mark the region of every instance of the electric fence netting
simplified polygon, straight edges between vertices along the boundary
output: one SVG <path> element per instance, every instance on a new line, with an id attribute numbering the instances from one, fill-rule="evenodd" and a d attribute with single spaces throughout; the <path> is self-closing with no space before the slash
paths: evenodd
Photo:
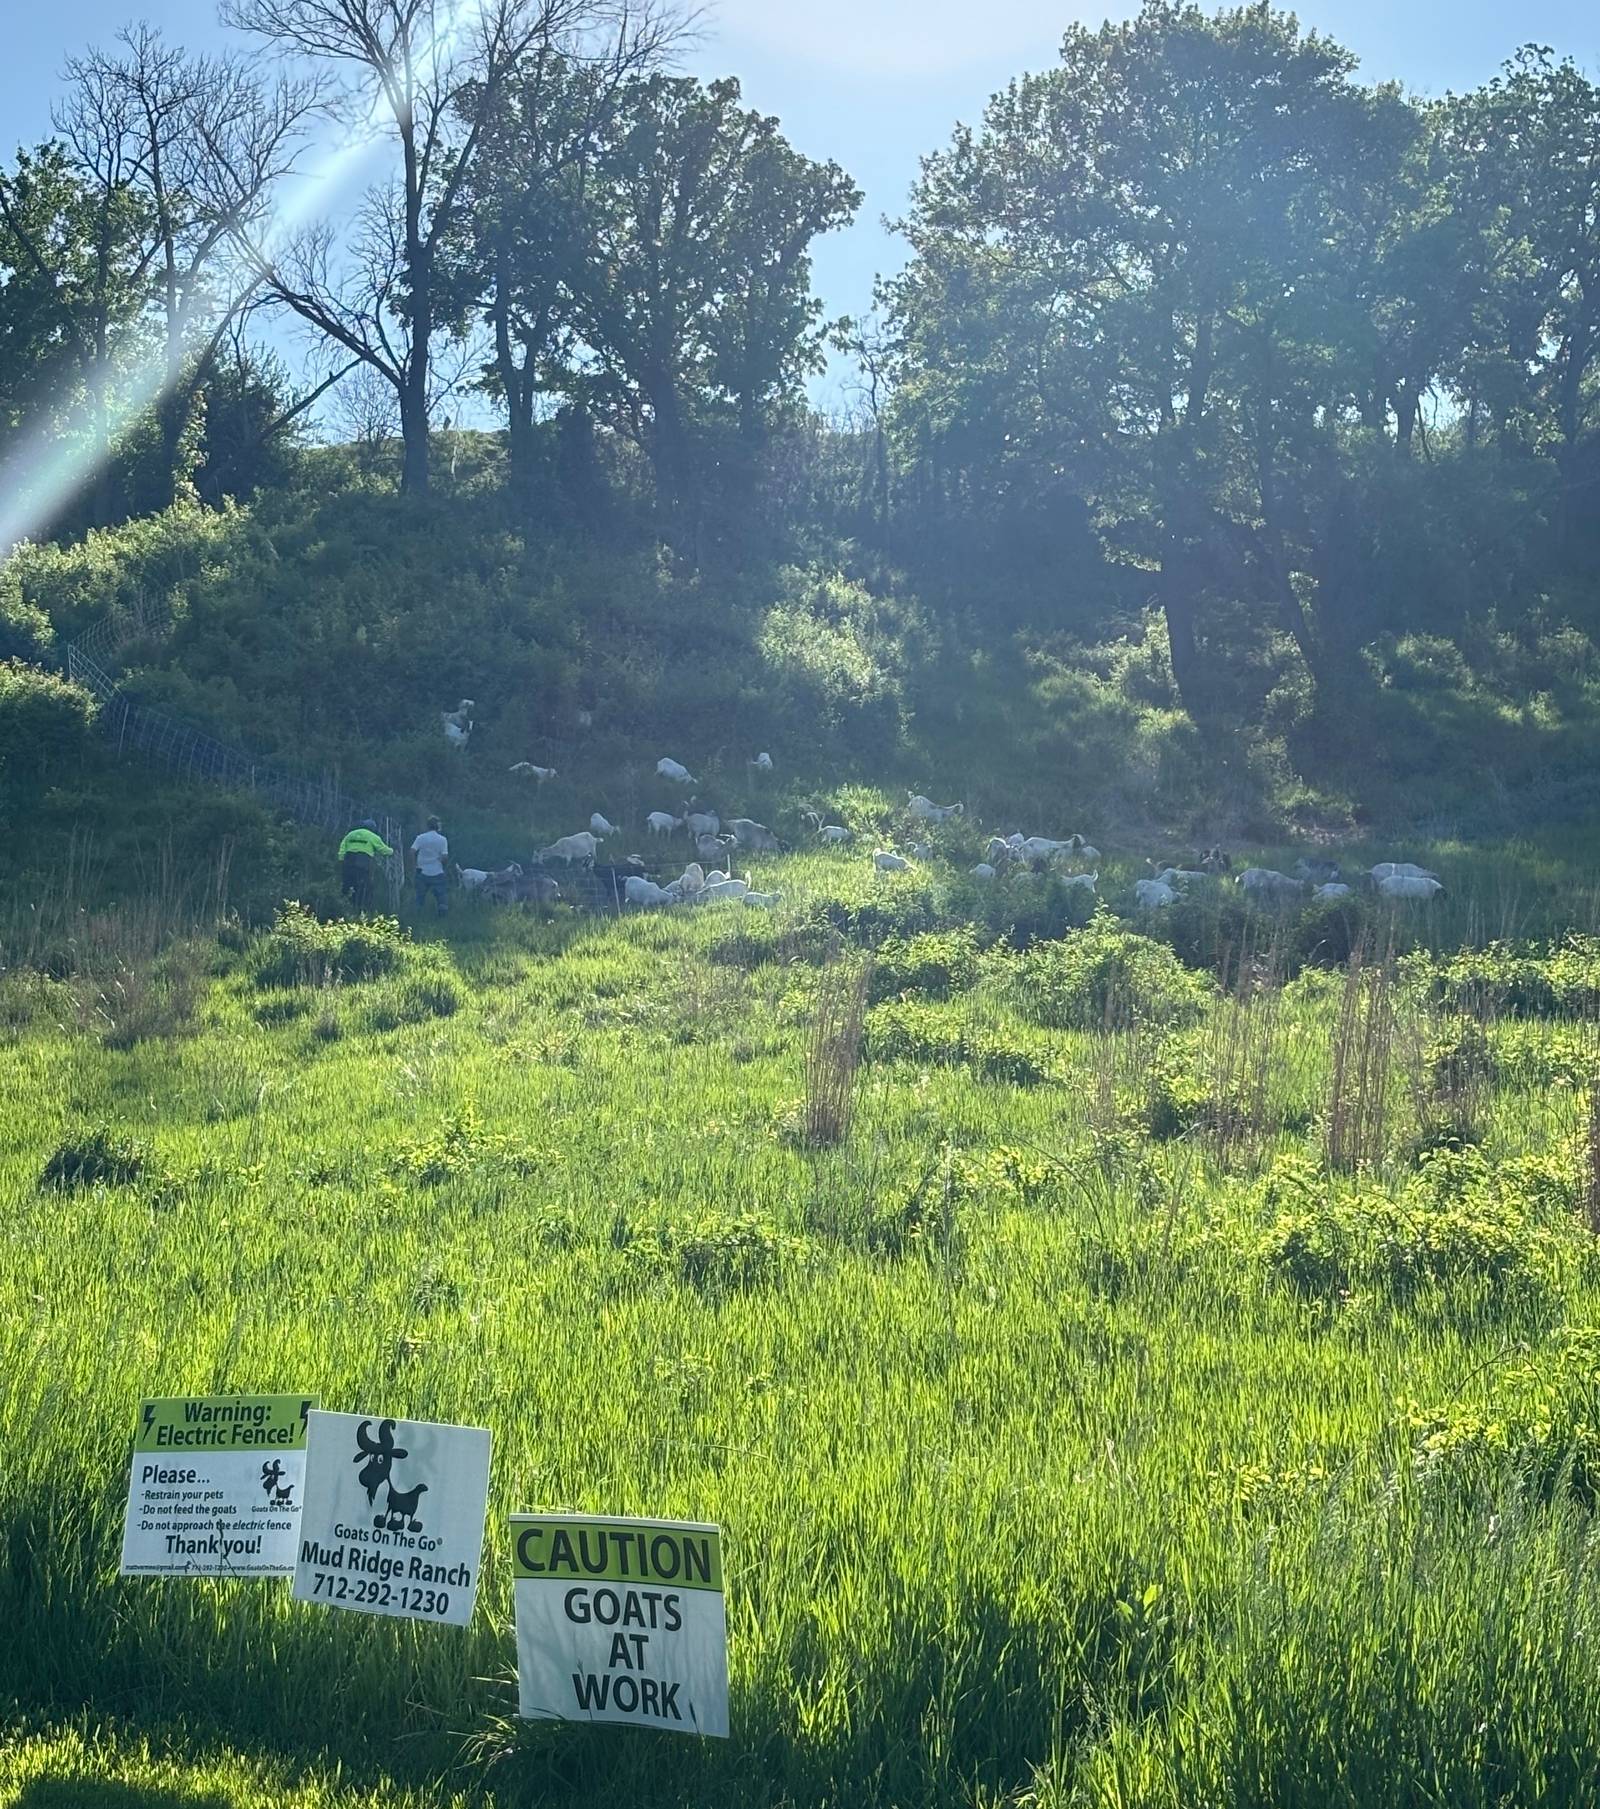
<path id="1" fill-rule="evenodd" d="M 352 798 L 327 779 L 313 780 L 294 774 L 134 700 L 124 690 L 115 674 L 121 652 L 134 642 L 163 632 L 141 611 L 128 617 L 108 616 L 65 648 L 67 675 L 97 699 L 101 725 L 121 756 L 134 755 L 186 779 L 252 795 L 306 825 L 339 832 L 367 819 L 377 822 L 382 839 L 397 851 L 384 865 L 391 905 L 398 908 L 403 886 L 402 825 L 394 816 Z"/>

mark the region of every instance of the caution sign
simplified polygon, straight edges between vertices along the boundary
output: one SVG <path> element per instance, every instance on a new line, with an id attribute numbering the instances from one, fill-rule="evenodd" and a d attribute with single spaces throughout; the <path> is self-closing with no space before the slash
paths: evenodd
<path id="1" fill-rule="evenodd" d="M 490 1434 L 487 1429 L 315 1411 L 310 1416 L 305 1495 L 292 1594 L 295 1598 L 356 1611 L 465 1625 L 471 1618 L 478 1588 L 490 1465 Z"/>
<path id="2" fill-rule="evenodd" d="M 709 1736 L 728 1736 L 728 1676 L 720 1530 L 715 1526 L 667 1521 L 529 1514 L 511 1517 L 520 1710 L 521 1716 L 636 1725 Z"/>
<path id="3" fill-rule="evenodd" d="M 277 1395 L 156 1398 L 143 1401 L 138 1412 L 120 1571 L 124 1576 L 279 1576 L 294 1571 L 305 1469 L 308 1421 L 315 1397 Z"/>

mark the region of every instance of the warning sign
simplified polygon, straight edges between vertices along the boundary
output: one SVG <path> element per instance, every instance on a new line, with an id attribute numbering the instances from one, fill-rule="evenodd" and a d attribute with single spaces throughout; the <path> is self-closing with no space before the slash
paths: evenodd
<path id="1" fill-rule="evenodd" d="M 715 1526 L 665 1521 L 549 1515 L 516 1515 L 511 1520 L 520 1710 L 521 1716 L 637 1725 L 724 1738 L 729 1732 L 726 1631 L 720 1532 Z"/>
<path id="2" fill-rule="evenodd" d="M 478 1588 L 490 1461 L 490 1434 L 486 1429 L 313 1411 L 310 1420 L 304 1509 L 292 1592 L 295 1598 L 352 1610 L 463 1625 L 471 1618 Z"/>
<path id="3" fill-rule="evenodd" d="M 138 1412 L 120 1571 L 122 1575 L 271 1576 L 291 1574 L 295 1564 L 304 1475 L 308 1417 L 315 1397 L 279 1395 L 157 1398 L 143 1401 Z"/>

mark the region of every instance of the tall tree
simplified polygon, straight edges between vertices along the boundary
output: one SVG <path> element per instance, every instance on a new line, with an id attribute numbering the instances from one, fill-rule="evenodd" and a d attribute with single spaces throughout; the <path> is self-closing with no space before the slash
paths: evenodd
<path id="1" fill-rule="evenodd" d="M 960 464 L 976 449 L 993 469 L 1054 468 L 1092 499 L 1111 556 L 1146 572 L 1166 621 L 1174 673 L 1190 712 L 1204 720 L 1216 709 L 1203 645 L 1206 596 L 1267 601 L 1315 668 L 1320 649 L 1292 567 L 1282 469 L 1283 418 L 1322 424 L 1343 397 L 1308 357 L 1308 293 L 1326 276 L 1329 173 L 1339 159 L 1367 155 L 1373 114 L 1350 81 L 1354 58 L 1262 4 L 1205 17 L 1194 5 L 1148 0 L 1132 22 L 1067 31 L 1058 69 L 1017 82 L 989 103 L 980 132 L 959 131 L 951 149 L 927 161 L 905 226 L 916 256 L 889 296 L 909 367 L 899 407 L 907 430 Z"/>
<path id="2" fill-rule="evenodd" d="M 775 411 L 794 397 L 805 374 L 820 364 L 825 333 L 810 285 L 810 249 L 815 237 L 848 223 L 862 197 L 842 168 L 805 159 L 782 138 L 777 120 L 741 107 L 739 83 L 657 75 L 633 85 L 612 117 L 596 167 L 590 250 L 573 278 L 573 319 L 583 347 L 583 385 L 636 437 L 651 459 L 661 500 L 680 535 L 694 530 L 697 435 L 715 421 L 736 431 L 746 470 Z"/>
<path id="3" fill-rule="evenodd" d="M 347 80 L 346 105 L 351 119 L 381 116 L 399 151 L 400 176 L 369 196 L 352 279 L 345 281 L 325 227 L 282 249 L 252 240 L 257 271 L 279 301 L 380 374 L 396 392 L 403 444 L 403 487 L 416 493 L 428 489 L 433 340 L 442 325 L 438 268 L 505 87 L 530 58 L 553 49 L 580 58 L 613 16 L 612 0 L 224 0 L 223 17 L 289 54 L 331 63 Z"/>

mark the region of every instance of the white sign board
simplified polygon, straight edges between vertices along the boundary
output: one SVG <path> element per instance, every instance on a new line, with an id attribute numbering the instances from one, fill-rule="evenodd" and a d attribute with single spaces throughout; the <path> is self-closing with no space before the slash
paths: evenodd
<path id="1" fill-rule="evenodd" d="M 524 1717 L 624 1724 L 723 1738 L 729 1731 L 726 1631 L 720 1532 L 716 1526 L 640 1519 L 531 1514 L 511 1518 L 520 1714 Z"/>
<path id="2" fill-rule="evenodd" d="M 285 1576 L 295 1569 L 308 1419 L 315 1397 L 281 1396 L 164 1397 L 142 1401 L 137 1419 L 120 1572 L 125 1576 Z"/>
<path id="3" fill-rule="evenodd" d="M 326 1412 L 310 1413 L 305 1492 L 292 1594 L 294 1598 L 357 1611 L 463 1625 L 470 1621 L 478 1589 L 490 1462 L 490 1433 L 486 1429 Z"/>

